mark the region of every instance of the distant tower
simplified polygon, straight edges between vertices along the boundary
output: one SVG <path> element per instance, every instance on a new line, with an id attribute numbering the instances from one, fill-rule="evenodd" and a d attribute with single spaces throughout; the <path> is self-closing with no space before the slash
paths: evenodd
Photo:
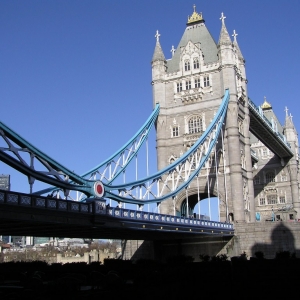
<path id="1" fill-rule="evenodd" d="M 235 31 L 234 35 L 234 41 L 232 42 L 225 25 L 225 17 L 222 12 L 221 19 L 222 25 L 218 45 L 214 40 L 206 27 L 201 13 L 197 13 L 195 5 L 193 13 L 188 19 L 187 26 L 176 49 L 172 46 L 172 57 L 166 60 L 160 44 L 158 30 L 155 36 L 156 42 L 152 63 L 153 104 L 160 103 L 160 113 L 157 123 L 157 146 L 158 168 L 160 169 L 171 163 L 192 146 L 205 130 L 210 123 L 219 107 L 226 89 L 229 88 L 230 94 L 230 100 L 225 125 L 223 129 L 224 143 L 220 139 L 212 156 L 199 175 L 198 183 L 195 179 L 187 190 L 178 195 L 176 199 L 170 199 L 161 203 L 160 212 L 170 214 L 189 214 L 198 201 L 198 188 L 200 192 L 200 199 L 218 195 L 220 200 L 221 220 L 225 221 L 229 216 L 236 221 L 254 221 L 255 215 L 250 142 L 248 101 L 245 70 L 245 62 L 238 45 Z M 219 167 L 218 175 L 215 168 L 216 162 Z"/>
<path id="2" fill-rule="evenodd" d="M 265 97 L 261 108 L 264 116 L 268 119 L 274 130 L 283 136 L 290 145 L 294 155 L 287 163 L 282 160 L 266 147 L 263 142 L 259 141 L 256 137 L 251 136 L 251 149 L 254 151 L 257 161 L 254 166 L 254 187 L 256 210 L 256 221 L 290 220 L 298 219 L 300 214 L 299 195 L 299 168 L 298 164 L 299 158 L 298 139 L 298 135 L 293 123 L 291 115 L 288 115 L 288 108 L 285 109 L 286 113 L 285 124 L 282 126 L 275 114 L 270 104 Z"/>

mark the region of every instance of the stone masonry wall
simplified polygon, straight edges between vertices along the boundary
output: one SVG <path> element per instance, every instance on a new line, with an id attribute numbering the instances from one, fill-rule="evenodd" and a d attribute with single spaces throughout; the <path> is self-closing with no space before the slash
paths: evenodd
<path id="1" fill-rule="evenodd" d="M 273 258 L 276 256 L 276 252 L 288 251 L 296 254 L 296 257 L 300 258 L 300 222 L 285 222 L 280 221 L 276 222 L 267 222 L 245 223 L 235 223 L 235 246 L 241 253 L 246 252 L 248 257 L 255 256 L 255 252 L 260 251 L 264 253 L 265 258 Z"/>

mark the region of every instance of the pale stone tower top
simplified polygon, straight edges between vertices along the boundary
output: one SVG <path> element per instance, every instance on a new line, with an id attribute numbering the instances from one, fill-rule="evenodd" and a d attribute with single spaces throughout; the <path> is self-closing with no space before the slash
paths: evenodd
<path id="1" fill-rule="evenodd" d="M 233 35 L 232 35 L 234 39 L 233 44 L 235 46 L 237 53 L 239 59 L 244 60 L 243 56 L 240 49 L 238 45 L 237 38 L 236 38 L 238 34 L 237 34 L 235 30 L 233 31 Z"/>
<path id="2" fill-rule="evenodd" d="M 292 115 L 290 114 L 289 116 L 288 112 L 288 108 L 286 106 L 285 109 L 286 114 L 285 121 L 285 126 L 284 124 L 285 129 L 290 128 L 290 129 L 294 129 L 294 125 L 292 119 Z"/>
<path id="3" fill-rule="evenodd" d="M 156 39 L 156 44 L 152 60 L 152 62 L 157 61 L 164 61 L 166 60 L 162 49 L 159 41 L 160 34 L 159 33 L 157 29 L 155 37 Z"/>
<path id="4" fill-rule="evenodd" d="M 178 72 L 180 69 L 182 51 L 190 41 L 199 48 L 201 44 L 201 50 L 203 55 L 203 59 L 205 64 L 216 62 L 218 61 L 218 52 L 216 43 L 208 30 L 205 25 L 205 21 L 201 13 L 196 12 L 196 7 L 194 4 L 194 11 L 191 16 L 188 16 L 187 26 L 175 51 L 172 48 L 172 58 L 167 61 L 167 73 L 171 73 Z"/>
<path id="5" fill-rule="evenodd" d="M 225 17 L 222 11 L 220 20 L 222 21 L 222 26 L 221 30 L 218 44 L 221 45 L 231 45 L 232 43 L 231 39 L 228 33 L 227 29 L 225 25 Z"/>

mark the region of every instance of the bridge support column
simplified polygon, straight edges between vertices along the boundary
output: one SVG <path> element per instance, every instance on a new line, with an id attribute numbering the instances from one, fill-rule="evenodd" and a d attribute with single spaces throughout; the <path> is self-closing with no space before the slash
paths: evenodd
<path id="1" fill-rule="evenodd" d="M 243 188 L 244 184 L 242 174 L 241 162 L 240 135 L 237 121 L 238 119 L 238 106 L 237 99 L 235 94 L 231 94 L 228 109 L 226 123 L 226 135 L 228 150 L 228 163 L 230 170 L 230 177 L 231 193 L 230 197 L 231 201 L 230 206 L 233 210 L 234 217 L 234 221 L 241 222 L 245 221 L 244 203 Z"/>

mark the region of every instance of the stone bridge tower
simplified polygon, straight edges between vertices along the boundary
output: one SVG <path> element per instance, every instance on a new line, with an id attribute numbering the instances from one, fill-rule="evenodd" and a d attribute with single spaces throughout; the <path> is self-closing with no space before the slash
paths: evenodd
<path id="1" fill-rule="evenodd" d="M 197 203 L 209 195 L 218 197 L 220 201 L 220 215 L 221 221 L 251 222 L 272 219 L 299 219 L 300 210 L 299 191 L 299 174 L 298 135 L 286 108 L 286 118 L 284 126 L 281 126 L 270 105 L 266 100 L 260 108 L 274 130 L 290 143 L 294 157 L 282 160 L 250 133 L 250 117 L 245 66 L 245 61 L 238 45 L 235 30 L 231 38 L 225 25 L 225 15 L 221 15 L 221 31 L 217 44 L 206 27 L 202 14 L 197 12 L 194 5 L 194 12 L 188 19 L 185 30 L 176 49 L 172 46 L 170 59 L 166 59 L 159 41 L 160 33 L 156 33 L 156 44 L 152 61 L 153 106 L 158 102 L 161 108 L 157 124 L 157 146 L 158 170 L 171 163 L 187 151 L 206 129 L 220 105 L 225 89 L 229 89 L 230 97 L 225 124 L 214 152 L 199 175 L 198 179 L 193 181 L 189 187 L 174 199 L 170 199 L 161 203 L 159 212 L 169 214 L 190 214 Z"/>
<path id="2" fill-rule="evenodd" d="M 220 137 L 215 150 L 206 166 L 201 172 L 197 181 L 193 181 L 189 188 L 174 199 L 170 199 L 161 203 L 159 212 L 169 214 L 189 214 L 198 201 L 207 197 L 207 195 L 216 196 L 220 199 L 220 212 L 221 222 L 230 218 L 240 222 L 255 220 L 255 210 L 250 143 L 247 83 L 245 69 L 245 62 L 236 39 L 237 35 L 234 31 L 232 42 L 225 25 L 225 15 L 221 15 L 221 30 L 218 43 L 216 43 L 207 28 L 201 12 L 197 13 L 194 6 L 194 12 L 189 18 L 184 32 L 177 48 L 172 47 L 172 57 L 166 61 L 159 39 L 160 33 L 156 32 L 156 44 L 153 56 L 152 65 L 153 104 L 159 103 L 161 108 L 157 124 L 157 146 L 158 168 L 160 169 L 171 163 L 191 147 L 209 125 L 221 102 L 226 89 L 230 90 L 230 100 L 222 137 Z"/>

